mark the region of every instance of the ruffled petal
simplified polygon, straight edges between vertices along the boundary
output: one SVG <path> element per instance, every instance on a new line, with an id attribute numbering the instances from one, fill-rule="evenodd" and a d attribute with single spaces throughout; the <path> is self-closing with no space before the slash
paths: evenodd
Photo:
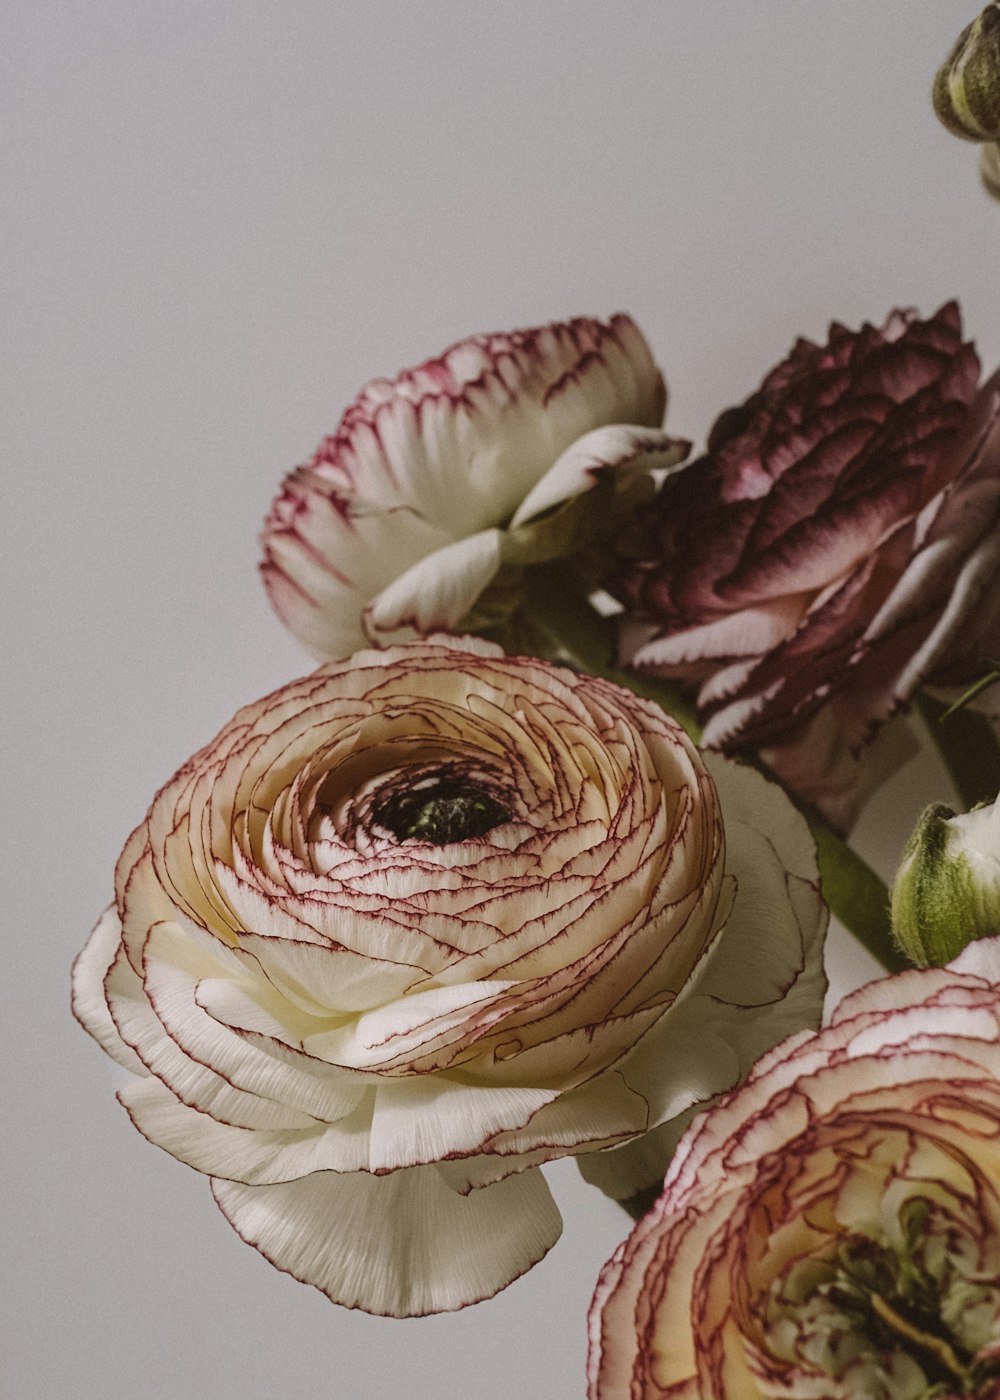
<path id="1" fill-rule="evenodd" d="M 819 893 L 815 847 L 805 825 L 780 788 L 754 770 L 716 755 L 705 755 L 723 803 L 727 837 L 726 871 L 737 883 L 737 899 L 693 989 L 640 1043 L 622 1069 L 627 1083 L 649 1101 L 651 1132 L 612 1150 L 577 1158 L 583 1177 L 617 1199 L 626 1199 L 662 1179 L 677 1141 L 695 1112 L 743 1079 L 762 1053 L 791 1033 L 819 1025 L 826 988 L 823 952 L 828 913 Z"/>
<path id="2" fill-rule="evenodd" d="M 119 952 L 121 936 L 121 925 L 116 909 L 112 904 L 100 917 L 85 945 L 73 964 L 71 1001 L 73 1013 L 84 1028 L 118 1064 L 136 1074 L 146 1076 L 150 1072 L 129 1044 L 122 1040 L 112 1015 L 105 992 L 105 979 Z M 139 986 L 139 978 L 132 971 L 135 987 Z"/>
<path id="3" fill-rule="evenodd" d="M 380 1178 L 364 1174 L 319 1173 L 278 1186 L 252 1187 L 225 1181 L 212 1182 L 216 1202 L 237 1233 L 277 1267 L 325 1293 L 332 1301 L 379 1315 L 405 1317 L 455 1310 L 495 1295 L 541 1259 L 561 1233 L 561 1219 L 540 1171 L 529 1171 L 463 1196 L 449 1187 L 435 1166 L 424 1166 Z"/>
<path id="4" fill-rule="evenodd" d="M 666 403 L 665 387 L 641 333 L 628 317 L 619 315 L 604 323 L 586 318 L 526 331 L 471 337 L 395 380 L 373 380 L 345 414 L 337 431 L 323 442 L 311 462 L 289 475 L 264 525 L 262 575 L 275 609 L 316 656 L 341 656 L 361 645 L 360 615 L 376 599 L 365 627 L 368 636 L 383 641 L 406 623 L 421 630 L 458 623 L 493 576 L 477 547 L 453 557 L 447 549 L 505 526 L 525 498 L 571 445 L 594 429 L 617 422 L 658 429 Z M 441 550 L 446 557 L 396 590 L 392 582 Z"/>

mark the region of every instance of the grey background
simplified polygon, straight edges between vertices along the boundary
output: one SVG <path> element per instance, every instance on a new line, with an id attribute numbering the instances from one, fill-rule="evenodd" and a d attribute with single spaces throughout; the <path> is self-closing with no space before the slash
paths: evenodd
<path id="1" fill-rule="evenodd" d="M 157 786 L 242 703 L 309 667 L 270 613 L 255 577 L 257 529 L 282 473 L 312 450 L 367 378 L 422 360 L 464 334 L 627 308 L 643 325 L 672 386 L 671 427 L 698 440 L 719 408 L 745 395 L 798 334 L 822 335 L 828 320 L 880 319 L 897 302 L 929 310 L 957 294 L 989 368 L 1000 358 L 1000 209 L 979 193 L 975 152 L 939 130 L 927 102 L 932 72 L 980 0 L 570 0 L 228 3 L 206 0 L 7 0 L 2 19 L 4 296 L 3 470 L 5 881 L 2 959 L 5 1249 L 2 1359 L 10 1396 L 194 1400 L 569 1398 L 583 1394 L 584 1314 L 599 1267 L 625 1232 L 625 1218 L 564 1164 L 552 1172 L 567 1232 L 545 1262 L 495 1300 L 450 1317 L 398 1323 L 336 1309 L 241 1246 L 212 1204 L 206 1182 L 139 1138 L 113 1100 L 115 1070 L 68 1016 L 68 965 L 109 896 L 115 855 Z M 868 812 L 860 839 L 887 869 L 921 802 L 943 793 L 928 761 L 903 774 Z M 865 976 L 865 961 L 845 946 L 833 953 L 839 987 Z"/>

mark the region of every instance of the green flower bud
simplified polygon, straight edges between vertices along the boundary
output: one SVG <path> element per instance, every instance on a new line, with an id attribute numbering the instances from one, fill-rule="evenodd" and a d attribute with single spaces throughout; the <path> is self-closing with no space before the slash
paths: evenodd
<path id="1" fill-rule="evenodd" d="M 972 141 L 981 142 L 1000 140 L 1000 0 L 992 0 L 981 15 L 964 30 L 935 78 L 932 95 L 935 111 L 945 126 L 956 135 Z"/>
<path id="2" fill-rule="evenodd" d="M 971 941 L 1000 933 L 1000 800 L 959 816 L 942 804 L 933 804 L 924 811 L 908 843 L 892 889 L 892 925 L 895 939 L 906 956 L 919 966 L 942 966 L 953 960 Z"/>
<path id="3" fill-rule="evenodd" d="M 1000 199 L 1000 143 L 989 143 L 983 147 L 980 159 L 980 175 L 987 192 L 995 198 Z"/>

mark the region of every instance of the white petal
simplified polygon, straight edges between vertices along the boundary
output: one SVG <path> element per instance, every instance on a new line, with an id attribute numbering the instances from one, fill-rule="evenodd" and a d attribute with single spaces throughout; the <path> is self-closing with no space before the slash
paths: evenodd
<path id="1" fill-rule="evenodd" d="M 515 511 L 508 528 L 514 530 L 530 522 L 537 516 L 592 488 L 604 472 L 628 474 L 668 468 L 680 461 L 686 449 L 659 429 L 621 425 L 596 428 L 568 447 L 530 491 Z"/>
<path id="2" fill-rule="evenodd" d="M 83 949 L 74 962 L 72 972 L 72 1009 L 79 1022 L 98 1042 L 108 1055 L 125 1068 L 145 1077 L 149 1072 L 131 1047 L 122 1040 L 109 1009 L 104 986 L 106 976 L 118 953 L 122 928 L 114 904 L 102 914 Z M 142 994 L 138 977 L 132 971 L 135 993 Z"/>
<path id="3" fill-rule="evenodd" d="M 490 528 L 437 550 L 401 574 L 375 597 L 364 613 L 364 627 L 371 639 L 383 642 L 399 640 L 409 628 L 423 635 L 439 630 L 453 630 L 468 613 L 501 566 L 501 531 Z"/>
<path id="4" fill-rule="evenodd" d="M 317 1057 L 358 1069 L 376 1069 L 426 1053 L 431 1046 L 441 1043 L 446 1046 L 456 1039 L 476 1009 L 486 1011 L 517 984 L 505 981 L 480 982 L 432 988 L 363 1014 L 341 1028 L 308 1036 L 303 1042 L 303 1048 Z"/>
<path id="5" fill-rule="evenodd" d="M 460 1083 L 438 1074 L 384 1082 L 377 1090 L 371 1130 L 370 1169 L 376 1171 L 406 1167 L 475 1152 L 500 1131 L 522 1127 L 543 1107 L 557 1097 L 556 1090 Z"/>
<path id="6" fill-rule="evenodd" d="M 183 1103 L 158 1079 L 148 1078 L 128 1084 L 117 1096 L 137 1129 L 150 1141 L 199 1172 L 249 1183 L 268 1184 L 292 1180 L 319 1170 L 355 1172 L 368 1167 L 368 1130 L 374 1093 L 372 1089 L 352 1115 L 332 1127 L 314 1122 L 311 1128 L 299 1130 L 273 1130 L 243 1127 L 219 1120 Z"/>
<path id="7" fill-rule="evenodd" d="M 819 1025 L 826 986 L 822 954 L 828 913 L 820 897 L 814 843 L 803 819 L 777 786 L 752 769 L 716 755 L 704 755 L 719 789 L 725 818 L 727 842 L 726 873 L 737 881 L 737 895 L 723 931 L 718 937 L 691 994 L 669 1011 L 621 1069 L 627 1082 L 650 1102 L 652 1132 L 632 1143 L 578 1159 L 583 1177 L 620 1200 L 661 1180 L 682 1131 L 696 1109 L 733 1086 L 748 1073 L 761 1054 L 793 1032 Z"/>
<path id="8" fill-rule="evenodd" d="M 596 427 L 619 423 L 658 427 L 666 402 L 665 386 L 640 331 L 627 316 L 616 316 L 607 324 L 584 318 L 528 331 L 472 337 L 393 381 L 373 381 L 346 412 L 336 433 L 325 441 L 310 465 L 290 474 L 264 526 L 264 579 L 277 611 L 302 640 L 318 655 L 345 655 L 361 609 L 398 575 L 445 545 L 503 525 L 566 448 Z M 413 612 L 414 596 L 410 591 L 386 604 L 387 614 Z M 446 601 L 452 610 L 469 607 L 453 590 L 446 597 L 434 589 L 436 613 Z M 383 639 L 393 625 L 383 617 L 371 624 L 371 636 Z"/>
<path id="9" fill-rule="evenodd" d="M 450 1311 L 493 1296 L 540 1260 L 560 1235 L 561 1219 L 540 1171 L 528 1171 L 462 1197 L 448 1186 L 434 1166 L 424 1166 L 379 1178 L 362 1173 L 346 1175 L 324 1172 L 278 1186 L 254 1187 L 223 1181 L 212 1182 L 217 1203 L 238 1234 L 277 1267 L 323 1291 L 332 1301 L 380 1315 L 403 1317 Z"/>
<path id="10" fill-rule="evenodd" d="M 667 669 L 707 659 L 718 665 L 719 657 L 761 657 L 792 635 L 805 612 L 810 594 L 793 594 L 731 613 L 705 624 L 654 637 L 636 648 L 632 654 L 630 664 L 641 670 L 656 672 L 658 668 Z"/>
<path id="11" fill-rule="evenodd" d="M 163 959 L 150 964 L 146 977 L 146 991 L 166 1033 L 189 1059 L 209 1067 L 233 1087 L 330 1124 L 344 1118 L 358 1106 L 366 1088 L 355 1077 L 337 1072 L 334 1068 L 315 1065 L 312 1073 L 303 1072 L 297 1061 L 268 1053 L 265 1048 L 211 1017 L 196 1001 L 198 979 L 185 970 Z M 292 1122 L 286 1126 L 309 1126 Z"/>

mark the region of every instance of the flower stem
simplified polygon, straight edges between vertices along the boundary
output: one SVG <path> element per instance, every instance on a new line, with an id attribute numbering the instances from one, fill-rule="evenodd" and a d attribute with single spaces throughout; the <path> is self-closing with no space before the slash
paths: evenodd
<path id="1" fill-rule="evenodd" d="M 962 805 L 967 811 L 979 803 L 994 801 L 1000 791 L 1000 744 L 992 724 L 985 715 L 966 708 L 951 708 L 925 692 L 919 692 L 916 698 L 916 707 L 942 760 Z"/>
<path id="2" fill-rule="evenodd" d="M 657 704 L 677 720 L 696 743 L 702 735 L 694 704 L 673 683 L 618 669 L 611 663 L 615 653 L 615 627 L 612 620 L 597 613 L 587 600 L 582 584 L 566 566 L 552 565 L 528 570 L 526 605 L 533 623 L 551 639 L 554 651 L 572 668 L 603 677 Z M 889 913 L 889 895 L 886 885 L 819 813 L 804 806 L 791 792 L 787 794 L 807 819 L 816 843 L 823 895 L 832 912 L 887 971 L 897 972 L 911 966 L 893 942 Z M 747 755 L 749 761 L 773 781 L 777 781 L 756 755 Z"/>

